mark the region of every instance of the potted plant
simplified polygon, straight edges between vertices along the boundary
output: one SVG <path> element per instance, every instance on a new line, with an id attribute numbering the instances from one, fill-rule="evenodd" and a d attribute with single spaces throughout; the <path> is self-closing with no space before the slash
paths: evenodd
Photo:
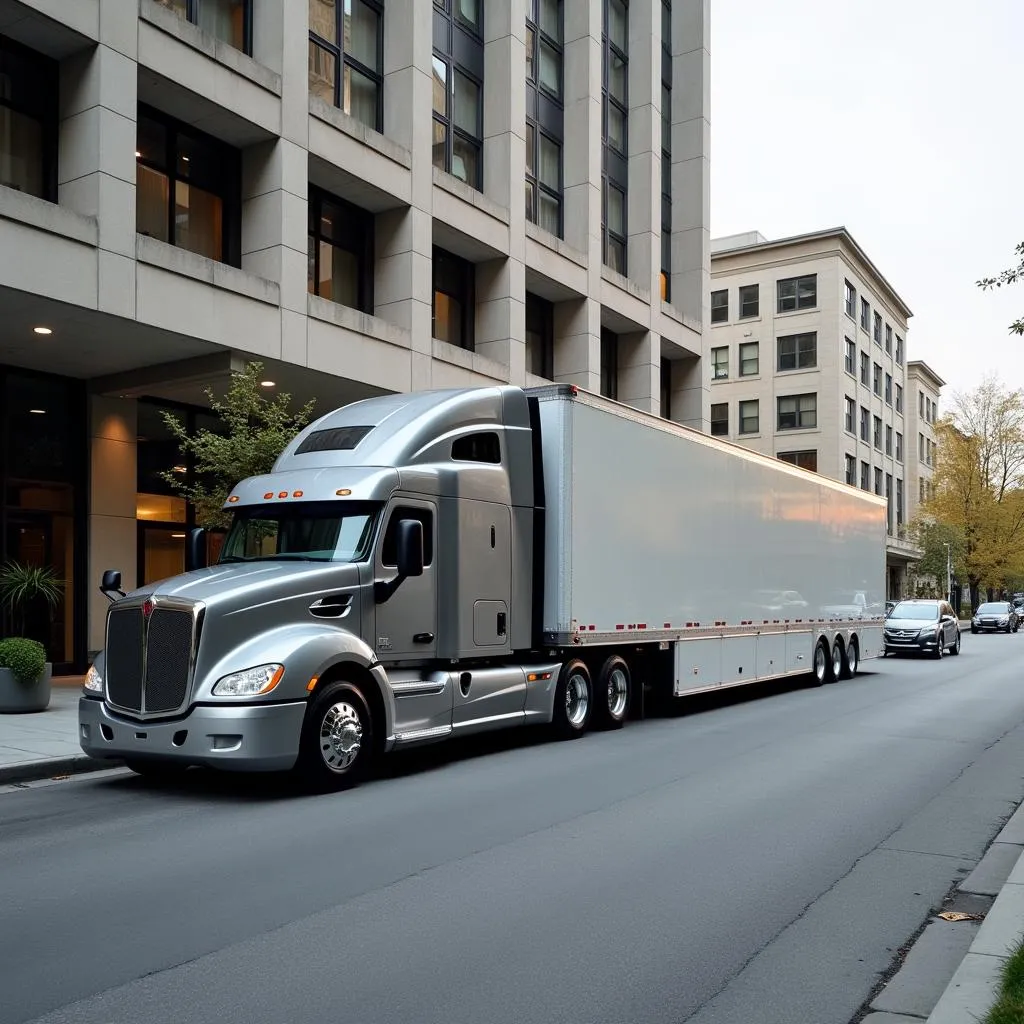
<path id="1" fill-rule="evenodd" d="M 47 662 L 44 646 L 34 640 L 23 638 L 9 638 L 0 641 L 0 713 L 45 711 L 50 702 L 52 666 Z"/>

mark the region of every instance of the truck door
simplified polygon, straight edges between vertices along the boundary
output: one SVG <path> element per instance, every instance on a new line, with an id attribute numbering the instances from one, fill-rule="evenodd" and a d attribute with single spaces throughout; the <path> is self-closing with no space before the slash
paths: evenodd
<path id="1" fill-rule="evenodd" d="M 428 502 L 409 499 L 395 499 L 387 511 L 385 527 L 375 555 L 376 580 L 389 580 L 395 577 L 397 567 L 396 544 L 397 524 L 403 519 L 416 519 L 423 524 L 425 570 L 421 576 L 406 579 L 389 600 L 376 606 L 375 650 L 382 663 L 419 661 L 432 659 L 436 653 L 436 519 L 434 507 Z"/>

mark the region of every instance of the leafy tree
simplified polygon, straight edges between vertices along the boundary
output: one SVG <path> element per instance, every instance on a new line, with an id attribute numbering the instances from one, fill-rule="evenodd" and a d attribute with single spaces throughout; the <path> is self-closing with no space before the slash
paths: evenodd
<path id="1" fill-rule="evenodd" d="M 207 528 L 223 528 L 230 524 L 231 514 L 223 508 L 232 488 L 244 478 L 270 472 L 279 454 L 301 429 L 310 422 L 315 401 L 311 401 L 294 413 L 291 409 L 291 396 L 283 393 L 270 398 L 261 384 L 263 364 L 255 360 L 233 374 L 225 397 L 219 400 L 210 388 L 206 391 L 212 410 L 220 419 L 224 433 L 201 427 L 191 436 L 180 419 L 171 412 L 163 412 L 165 422 L 184 452 L 193 456 L 195 468 L 194 480 L 184 482 L 172 469 L 161 473 L 163 479 L 195 506 L 197 524 Z"/>
<path id="2" fill-rule="evenodd" d="M 916 543 L 924 553 L 915 568 L 915 576 L 932 578 L 937 585 L 929 596 L 937 596 L 945 593 L 947 577 L 947 543 L 953 578 L 966 579 L 966 544 L 964 534 L 958 527 L 935 521 L 922 519 L 912 525 Z"/>
<path id="3" fill-rule="evenodd" d="M 1019 261 L 1016 266 L 1003 271 L 995 277 L 987 277 L 978 281 L 977 285 L 984 290 L 994 289 L 1024 281 L 1024 241 L 1015 248 L 1015 254 Z M 1024 316 L 1008 326 L 1010 333 L 1024 336 Z"/>

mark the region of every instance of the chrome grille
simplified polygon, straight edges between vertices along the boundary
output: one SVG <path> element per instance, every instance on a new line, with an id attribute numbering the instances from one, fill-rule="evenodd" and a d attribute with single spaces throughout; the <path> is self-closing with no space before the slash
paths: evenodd
<path id="1" fill-rule="evenodd" d="M 145 709 L 147 713 L 167 713 L 178 710 L 185 700 L 191 660 L 193 619 L 191 613 L 157 607 L 151 614 L 146 652 Z"/>
<path id="2" fill-rule="evenodd" d="M 108 619 L 105 658 L 107 695 L 111 703 L 124 709 L 139 712 L 142 707 L 143 649 L 144 622 L 142 609 L 137 607 L 123 609 L 111 608 Z"/>

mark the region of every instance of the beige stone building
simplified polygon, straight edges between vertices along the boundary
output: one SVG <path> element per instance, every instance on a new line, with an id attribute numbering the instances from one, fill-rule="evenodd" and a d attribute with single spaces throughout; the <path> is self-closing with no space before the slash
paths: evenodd
<path id="1" fill-rule="evenodd" d="M 935 426 L 939 416 L 939 397 L 945 382 L 926 362 L 914 360 L 907 364 L 907 389 L 910 405 L 908 417 L 908 436 L 911 440 L 911 457 L 908 462 L 908 474 L 907 479 L 909 491 L 915 495 L 918 504 L 925 502 L 932 495 L 936 444 Z"/>
<path id="2" fill-rule="evenodd" d="M 890 598 L 904 594 L 908 567 L 920 556 L 906 532 L 918 504 L 921 474 L 930 470 L 918 460 L 918 433 L 930 456 L 934 439 L 930 424 L 918 426 L 918 391 L 929 396 L 920 416 L 935 408 L 942 381 L 922 363 L 907 363 L 907 335 L 911 310 L 844 227 L 772 241 L 756 232 L 713 240 L 710 306 L 711 433 L 888 498 L 887 588 Z"/>
<path id="3" fill-rule="evenodd" d="M 386 391 L 497 383 L 570 382 L 706 430 L 709 387 L 703 355 L 709 269 L 709 0 L 2 0 L 0 14 L 0 557 L 53 566 L 65 582 L 65 598 L 42 630 L 57 671 L 81 667 L 101 642 L 105 603 L 95 590 L 101 569 L 117 566 L 129 587 L 178 571 L 193 512 L 161 478 L 169 468 L 187 477 L 194 469 L 176 449 L 160 414 L 173 409 L 191 425 L 212 424 L 203 388 L 222 389 L 232 369 L 255 357 L 263 361 L 268 391 L 318 398 L 320 409 Z"/>

